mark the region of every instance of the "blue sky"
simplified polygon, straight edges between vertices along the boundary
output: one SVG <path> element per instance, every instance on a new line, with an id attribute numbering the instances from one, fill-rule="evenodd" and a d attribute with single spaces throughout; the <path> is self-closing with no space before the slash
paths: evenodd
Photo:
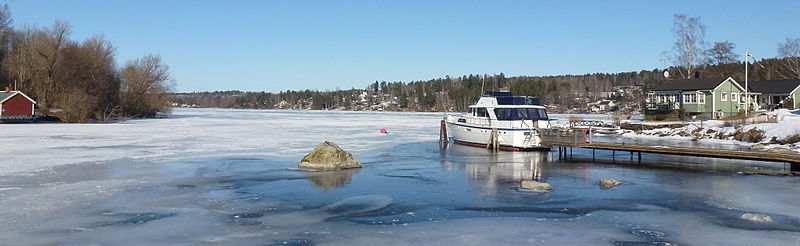
<path id="1" fill-rule="evenodd" d="M 681 13 L 700 17 L 707 28 L 706 42 L 730 40 L 736 43 L 738 54 L 747 49 L 757 57 L 776 57 L 776 45 L 789 37 L 800 38 L 800 2 L 794 1 L 432 1 L 164 1 L 147 0 L 127 1 L 65 1 L 9 0 L 16 27 L 29 25 L 48 26 L 61 19 L 72 25 L 72 39 L 82 40 L 93 35 L 102 34 L 116 46 L 118 63 L 147 54 L 159 54 L 168 65 L 180 92 L 224 90 L 273 91 L 307 89 L 363 88 L 373 81 L 407 81 L 468 74 L 548 75 L 635 71 L 663 67 L 660 52 L 670 49 L 674 40 L 671 32 L 674 14 Z"/>

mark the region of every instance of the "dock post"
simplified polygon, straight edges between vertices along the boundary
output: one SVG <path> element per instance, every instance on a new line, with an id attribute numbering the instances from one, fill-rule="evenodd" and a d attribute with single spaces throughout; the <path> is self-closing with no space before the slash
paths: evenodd
<path id="1" fill-rule="evenodd" d="M 563 159 L 563 147 L 561 146 L 559 146 L 558 149 L 559 160 Z"/>
<path id="2" fill-rule="evenodd" d="M 448 143 L 449 145 L 449 140 L 446 127 L 446 123 L 445 120 L 441 120 L 440 125 L 440 148 L 447 148 Z"/>
<path id="3" fill-rule="evenodd" d="M 615 162 L 615 150 L 612 150 L 612 163 Z"/>
<path id="4" fill-rule="evenodd" d="M 800 172 L 800 163 L 790 163 L 790 172 L 792 173 L 796 172 Z"/>
<path id="5" fill-rule="evenodd" d="M 638 164 L 641 164 L 641 158 L 642 160 L 641 152 L 638 152 Z"/>
<path id="6" fill-rule="evenodd" d="M 499 133 L 497 129 L 495 128 L 490 132 L 490 136 L 489 141 L 486 146 L 487 149 L 491 149 L 493 151 L 498 151 L 499 147 Z"/>
<path id="7" fill-rule="evenodd" d="M 634 155 L 633 151 L 631 151 L 630 154 L 630 163 L 632 164 L 633 163 Z"/>
<path id="8" fill-rule="evenodd" d="M 592 149 L 592 159 L 594 163 L 595 160 L 595 149 Z"/>

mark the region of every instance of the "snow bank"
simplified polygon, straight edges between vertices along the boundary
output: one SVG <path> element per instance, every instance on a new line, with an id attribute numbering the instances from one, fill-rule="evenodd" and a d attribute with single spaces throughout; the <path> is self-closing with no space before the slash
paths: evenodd
<path id="1" fill-rule="evenodd" d="M 719 120 L 715 120 L 683 122 L 634 122 L 638 124 L 650 125 L 673 124 L 681 123 L 687 125 L 683 127 L 671 128 L 664 127 L 650 130 L 636 131 L 627 131 L 622 135 L 629 138 L 663 138 L 679 140 L 694 140 L 702 143 L 717 144 L 723 143 L 750 146 L 760 143 L 763 145 L 762 150 L 767 150 L 778 147 L 787 148 L 791 150 L 800 152 L 800 145 L 794 143 L 786 144 L 777 144 L 794 135 L 800 134 L 800 110 L 791 111 L 784 109 L 780 109 L 775 111 L 766 113 L 767 116 L 773 117 L 777 117 L 777 123 L 751 123 L 740 126 L 725 126 L 725 121 Z M 734 136 L 738 133 L 743 132 L 747 132 L 754 129 L 763 132 L 764 139 L 757 142 L 737 141 Z M 762 116 L 757 116 L 748 120 L 749 123 Z M 732 121 L 735 125 L 738 122 Z"/>

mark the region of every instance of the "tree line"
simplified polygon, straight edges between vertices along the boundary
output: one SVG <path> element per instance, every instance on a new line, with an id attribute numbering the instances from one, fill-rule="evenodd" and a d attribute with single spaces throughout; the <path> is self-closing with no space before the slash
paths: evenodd
<path id="1" fill-rule="evenodd" d="M 644 84 L 644 92 L 667 80 L 701 78 L 722 78 L 731 77 L 738 81 L 744 80 L 744 63 L 735 51 L 736 43 L 729 41 L 719 41 L 709 45 L 705 40 L 705 27 L 699 18 L 679 14 L 674 17 L 673 33 L 676 39 L 671 50 L 662 52 L 663 60 L 673 62 L 672 66 L 660 69 L 615 73 L 599 73 L 578 75 L 506 77 L 503 73 L 491 75 L 470 74 L 459 77 L 446 77 L 420 81 L 401 82 L 375 81 L 363 89 L 356 89 L 328 91 L 283 91 L 278 93 L 233 91 L 188 93 L 176 94 L 176 103 L 195 104 L 206 107 L 241 108 L 284 108 L 283 102 L 294 108 L 327 109 L 370 109 L 358 108 L 359 104 L 374 105 L 390 100 L 396 102 L 383 109 L 415 111 L 463 111 L 477 99 L 483 91 L 507 88 L 516 95 L 539 97 L 543 103 L 565 110 L 575 104 L 605 99 L 613 87 Z M 800 38 L 789 38 L 777 45 L 778 57 L 748 60 L 749 80 L 800 79 Z M 616 98 L 622 100 L 641 100 L 641 96 L 632 98 Z M 364 100 L 357 95 L 367 92 L 369 96 Z M 664 71 L 672 75 L 665 78 Z"/>
<path id="2" fill-rule="evenodd" d="M 101 35 L 96 35 L 84 40 L 71 40 L 71 25 L 62 21 L 56 21 L 51 27 L 28 26 L 14 29 L 10 10 L 6 3 L 0 11 L 0 79 L 6 86 L 13 87 L 37 101 L 37 114 L 56 117 L 68 122 L 104 122 L 121 117 L 151 117 L 161 112 L 168 112 L 172 79 L 169 74 L 168 68 L 157 55 L 147 55 L 128 61 L 121 67 L 116 64 L 114 46 Z"/>
<path id="3" fill-rule="evenodd" d="M 679 71 L 686 71 L 684 67 L 672 66 L 668 68 L 616 73 L 600 73 L 577 75 L 539 76 L 524 76 L 506 77 L 503 73 L 491 75 L 481 75 L 473 74 L 456 77 L 447 76 L 430 80 L 405 82 L 401 81 L 375 81 L 363 89 L 355 89 L 324 91 L 303 90 L 299 91 L 262 92 L 224 91 L 184 93 L 174 93 L 174 101 L 179 104 L 194 104 L 204 107 L 268 109 L 278 108 L 331 109 L 357 110 L 359 104 L 373 105 L 397 98 L 396 103 L 383 109 L 402 111 L 462 111 L 475 102 L 482 92 L 506 88 L 516 95 L 538 97 L 545 104 L 555 106 L 562 110 L 570 108 L 573 104 L 607 99 L 607 92 L 618 86 L 644 85 L 644 92 L 667 80 L 684 79 Z M 728 60 L 721 63 L 707 63 L 694 67 L 692 71 L 699 72 L 699 78 L 725 78 L 730 76 L 739 81 L 744 79 L 744 64 L 735 60 Z M 788 58 L 765 58 L 748 67 L 750 81 L 781 79 L 787 78 L 783 72 Z M 663 77 L 664 70 L 679 76 Z M 362 102 L 358 96 L 367 92 L 366 101 Z M 280 106 L 281 101 L 288 103 L 289 107 Z M 623 100 L 636 100 L 639 98 L 619 98 Z"/>

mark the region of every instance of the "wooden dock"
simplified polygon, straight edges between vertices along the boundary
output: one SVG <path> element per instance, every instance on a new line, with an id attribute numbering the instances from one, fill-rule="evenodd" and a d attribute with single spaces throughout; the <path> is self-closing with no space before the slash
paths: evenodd
<path id="1" fill-rule="evenodd" d="M 646 153 L 683 156 L 717 158 L 785 163 L 790 165 L 788 172 L 791 174 L 800 174 L 800 154 L 767 152 L 760 151 L 738 150 L 711 149 L 703 148 L 692 148 L 673 146 L 654 146 L 634 144 L 599 142 L 592 142 L 591 129 L 577 131 L 552 129 L 540 129 L 538 133 L 541 138 L 541 147 L 550 148 L 554 147 L 558 148 L 559 158 L 567 158 L 568 150 L 571 156 L 571 148 L 577 148 L 592 149 L 592 158 L 595 158 L 595 150 L 608 150 L 614 152 L 618 151 L 625 152 L 630 152 L 631 162 L 634 158 L 636 152 L 638 161 L 641 164 L 642 157 L 641 153 Z M 485 144 L 471 143 L 455 141 L 456 143 L 475 146 L 504 150 L 520 151 L 529 149 L 523 149 L 507 146 L 501 146 L 495 141 L 491 144 Z M 447 133 L 445 121 L 442 119 L 440 133 L 440 147 L 446 147 L 449 140 Z M 496 139 L 496 132 L 491 139 Z"/>
<path id="2" fill-rule="evenodd" d="M 631 152 L 631 160 L 636 152 L 639 163 L 641 160 L 641 153 L 648 153 L 670 155 L 700 157 L 718 158 L 786 163 L 790 165 L 790 172 L 795 173 L 800 173 L 800 154 L 780 153 L 756 151 L 695 148 L 664 146 L 654 146 L 620 143 L 592 142 L 586 133 L 578 132 L 567 134 L 544 136 L 542 144 L 544 146 L 559 148 L 559 158 L 566 158 L 570 148 L 582 148 L 596 150 L 605 150 L 625 152 Z"/>

